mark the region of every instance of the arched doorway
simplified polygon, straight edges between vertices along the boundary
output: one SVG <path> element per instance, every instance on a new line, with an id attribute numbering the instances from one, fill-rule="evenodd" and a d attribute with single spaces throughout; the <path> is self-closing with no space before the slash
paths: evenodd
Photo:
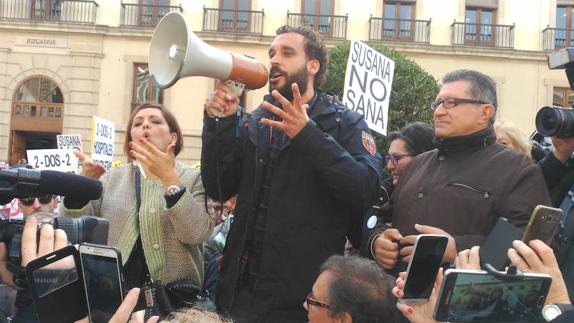
<path id="1" fill-rule="evenodd" d="M 15 92 L 12 104 L 10 142 L 9 158 L 10 164 L 15 164 L 22 159 L 26 157 L 26 150 L 31 149 L 46 149 L 57 148 L 56 139 L 56 135 L 62 133 L 64 104 L 62 92 L 56 83 L 47 77 L 41 76 L 34 76 L 22 82 Z"/>

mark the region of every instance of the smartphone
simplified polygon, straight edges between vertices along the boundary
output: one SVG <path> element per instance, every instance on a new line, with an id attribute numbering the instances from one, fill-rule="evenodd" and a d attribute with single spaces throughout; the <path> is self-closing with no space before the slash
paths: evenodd
<path id="1" fill-rule="evenodd" d="M 119 250 L 113 247 L 90 244 L 80 244 L 79 251 L 82 269 L 89 314 L 90 322 L 95 323 L 107 323 L 113 315 L 123 300 L 123 281 L 121 256 Z"/>
<path id="2" fill-rule="evenodd" d="M 427 301 L 432 291 L 438 271 L 442 263 L 443 258 L 448 242 L 447 236 L 423 234 L 417 236 L 412 255 L 407 268 L 405 284 L 403 291 L 404 295 L 401 301 L 402 303 L 413 304 L 423 303 Z"/>
<path id="3" fill-rule="evenodd" d="M 535 206 L 535 208 L 522 238 L 523 242 L 527 243 L 531 240 L 537 239 L 542 241 L 548 245 L 550 245 L 554 237 L 558 230 L 559 224 L 563 215 L 563 211 L 559 208 L 555 208 L 542 205 Z"/>
<path id="4" fill-rule="evenodd" d="M 481 246 L 480 251 L 480 255 L 481 265 L 483 266 L 488 263 L 498 270 L 504 270 L 510 261 L 507 256 L 507 252 L 509 248 L 512 248 L 512 242 L 515 240 L 520 240 L 523 235 L 523 231 L 513 225 L 505 218 L 501 217 L 497 221 L 495 225 Z"/>
<path id="5" fill-rule="evenodd" d="M 443 322 L 473 322 L 492 323 L 515 322 L 526 323 L 543 322 L 541 314 L 551 282 L 551 277 L 546 274 L 524 274 L 523 279 L 502 280 L 484 271 L 478 270 L 447 270 L 443 280 L 434 312 L 435 320 Z"/>
<path id="6" fill-rule="evenodd" d="M 30 262 L 26 267 L 26 277 L 29 284 L 29 289 L 37 315 L 38 320 L 42 323 L 63 322 L 74 322 L 82 319 L 88 316 L 87 302 L 86 302 L 84 286 L 81 274 L 81 266 L 78 253 L 74 246 L 67 246 L 48 254 L 38 258 Z"/>

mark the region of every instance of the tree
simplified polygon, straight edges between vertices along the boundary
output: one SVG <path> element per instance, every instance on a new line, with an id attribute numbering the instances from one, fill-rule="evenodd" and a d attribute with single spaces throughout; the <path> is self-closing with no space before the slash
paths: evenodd
<path id="1" fill-rule="evenodd" d="M 395 62 L 395 68 L 389 106 L 389 118 L 387 128 L 387 132 L 398 130 L 406 124 L 417 121 L 421 121 L 432 125 L 433 112 L 430 106 L 431 101 L 435 99 L 440 87 L 436 79 L 416 63 L 401 53 L 391 48 L 376 44 L 369 44 L 372 48 L 381 53 Z M 329 67 L 324 83 L 321 87 L 323 91 L 334 93 L 342 99 L 347 62 L 350 49 L 350 43 L 346 42 L 331 49 Z M 375 133 L 375 137 L 379 149 L 382 153 L 388 149 L 386 138 Z"/>

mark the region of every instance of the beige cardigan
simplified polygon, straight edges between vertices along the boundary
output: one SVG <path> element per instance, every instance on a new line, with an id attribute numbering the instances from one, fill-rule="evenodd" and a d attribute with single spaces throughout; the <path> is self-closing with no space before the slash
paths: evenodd
<path id="1" fill-rule="evenodd" d="M 79 210 L 66 209 L 63 202 L 59 213 L 63 216 L 75 217 L 83 215 L 92 215 L 104 217 L 109 220 L 109 231 L 108 244 L 119 248 L 125 265 L 140 232 L 147 265 L 153 280 L 161 279 L 164 284 L 183 278 L 190 278 L 199 283 L 203 283 L 204 272 L 202 243 L 208 238 L 213 229 L 214 219 L 205 211 L 205 194 L 200 176 L 200 171 L 176 162 L 176 170 L 182 185 L 186 187 L 186 191 L 172 208 L 166 209 L 164 190 L 159 180 L 141 179 L 141 193 L 142 197 L 139 218 L 140 225 L 138 230 L 138 217 L 136 216 L 135 167 L 131 164 L 111 168 L 102 178 L 103 190 L 101 198 L 91 202 Z"/>

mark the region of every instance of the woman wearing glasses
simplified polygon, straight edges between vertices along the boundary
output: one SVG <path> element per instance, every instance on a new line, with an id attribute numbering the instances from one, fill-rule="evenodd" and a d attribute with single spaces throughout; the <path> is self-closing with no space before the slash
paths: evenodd
<path id="1" fill-rule="evenodd" d="M 393 187 L 397 184 L 402 170 L 406 167 L 415 156 L 421 153 L 434 149 L 435 145 L 433 141 L 434 136 L 434 132 L 432 128 L 426 124 L 421 122 L 416 122 L 407 125 L 400 130 L 395 132 L 391 132 L 388 137 L 390 142 L 390 144 L 386 158 L 386 166 L 392 177 Z"/>
<path id="2" fill-rule="evenodd" d="M 414 122 L 407 125 L 398 131 L 392 132 L 388 136 L 390 143 L 386 160 L 386 166 L 391 176 L 383 181 L 391 184 L 387 185 L 387 188 L 396 186 L 400 178 L 400 175 L 415 156 L 435 148 L 434 139 L 434 132 L 432 128 L 423 122 Z M 392 215 L 388 202 L 380 206 L 371 208 L 367 213 L 365 217 L 366 221 L 363 232 L 371 230 L 369 233 L 363 235 L 369 238 L 362 247 L 362 254 L 374 259 L 373 242 L 380 233 L 391 220 Z"/>

